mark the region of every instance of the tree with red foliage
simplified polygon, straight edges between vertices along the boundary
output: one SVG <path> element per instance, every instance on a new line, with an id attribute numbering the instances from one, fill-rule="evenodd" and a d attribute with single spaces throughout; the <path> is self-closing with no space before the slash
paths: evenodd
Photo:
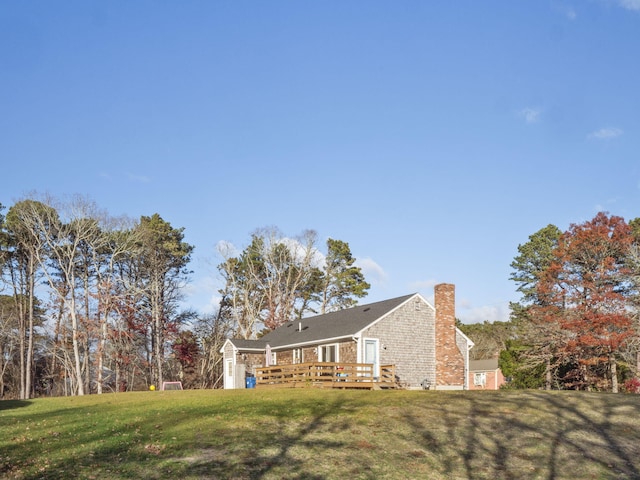
<path id="1" fill-rule="evenodd" d="M 603 369 L 608 373 L 611 391 L 618 392 L 616 355 L 635 332 L 627 307 L 629 295 L 625 257 L 633 241 L 630 226 L 620 217 L 599 213 L 593 219 L 581 224 L 574 224 L 563 234 L 555 251 L 552 263 L 542 276 L 538 285 L 538 296 L 545 300 L 535 313 L 541 323 L 547 322 L 557 327 L 556 331 L 563 332 L 564 341 L 559 354 L 571 367 L 568 372 L 568 379 L 574 387 L 589 388 L 597 384 L 594 374 L 601 376 Z"/>
<path id="2" fill-rule="evenodd" d="M 197 338 L 193 332 L 189 330 L 184 330 L 179 333 L 177 338 L 173 343 L 173 352 L 180 365 L 181 369 L 180 377 L 183 383 L 186 388 L 192 387 L 195 382 L 196 364 L 201 354 L 201 350 Z"/>

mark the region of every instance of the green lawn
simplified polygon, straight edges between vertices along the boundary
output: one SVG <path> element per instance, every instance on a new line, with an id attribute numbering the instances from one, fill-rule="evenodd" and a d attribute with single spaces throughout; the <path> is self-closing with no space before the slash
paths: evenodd
<path id="1" fill-rule="evenodd" d="M 609 479 L 640 478 L 640 396 L 567 392 L 479 392 L 266 390 L 190 391 L 149 392 L 23 401 L 0 401 L 0 479 L 225 479 L 379 479 L 383 478 L 472 479 Z"/>

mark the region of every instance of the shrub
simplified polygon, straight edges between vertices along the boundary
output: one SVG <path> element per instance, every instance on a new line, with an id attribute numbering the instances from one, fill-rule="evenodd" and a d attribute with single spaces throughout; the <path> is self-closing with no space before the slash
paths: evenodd
<path id="1" fill-rule="evenodd" d="M 636 378 L 632 378 L 627 380 L 626 380 L 623 387 L 625 392 L 629 393 L 633 393 L 640 394 L 640 379 Z"/>

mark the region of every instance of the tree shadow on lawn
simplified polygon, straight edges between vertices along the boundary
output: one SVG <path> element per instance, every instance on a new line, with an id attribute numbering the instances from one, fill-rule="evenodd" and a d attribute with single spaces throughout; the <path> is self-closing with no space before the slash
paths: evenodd
<path id="1" fill-rule="evenodd" d="M 449 401 L 430 405 L 422 403 L 412 412 L 408 412 L 405 419 L 425 450 L 434 456 L 443 478 L 492 479 L 511 479 L 542 478 L 550 480 L 582 478 L 640 479 L 640 406 L 629 396 L 606 394 L 591 394 L 580 392 L 521 392 L 514 394 L 507 392 L 467 392 L 463 394 L 451 394 Z"/>
<path id="2" fill-rule="evenodd" d="M 31 402 L 30 401 L 22 400 L 0 400 L 0 411 L 20 408 L 25 407 L 31 404 Z"/>
<path id="3" fill-rule="evenodd" d="M 4 429 L 5 436 L 0 443 L 0 478 L 17 478 L 23 480 L 41 479 L 106 478 L 165 478 L 164 474 L 156 472 L 154 466 L 174 434 L 175 425 L 194 423 L 194 415 L 192 411 L 175 412 L 157 404 L 148 409 L 131 413 L 126 405 L 110 402 L 66 407 L 22 415 L 0 417 L 0 429 Z M 78 397 L 69 397 L 70 402 Z"/>
<path id="4" fill-rule="evenodd" d="M 290 419 L 284 402 L 258 402 L 235 410 L 228 405 L 192 410 L 150 413 L 133 421 L 120 419 L 117 405 L 94 415 L 94 407 L 70 408 L 20 418 L 19 434 L 0 455 L 6 459 L 20 459 L 19 463 L 0 463 L 0 477 L 30 480 L 45 478 L 49 480 L 81 478 L 158 479 L 168 478 L 241 479 L 279 478 L 319 480 L 326 477 L 321 472 L 311 473 L 306 459 L 292 453 L 292 449 L 329 451 L 344 448 L 344 442 L 321 438 L 310 438 L 320 429 L 334 428 L 326 419 L 339 411 L 348 412 L 351 408 L 341 397 L 329 402 L 308 401 L 301 409 L 299 401 Z M 257 419 L 264 424 L 251 425 L 242 420 L 242 408 L 248 409 L 246 418 Z M 47 428 L 40 428 L 44 421 Z M 348 428 L 347 422 L 340 428 Z"/>
<path id="5" fill-rule="evenodd" d="M 234 399 L 196 407 L 182 406 L 170 411 L 159 407 L 122 417 L 119 405 L 62 409 L 34 415 L 0 417 L 13 439 L 5 442 L 1 457 L 22 459 L 21 472 L 0 461 L 0 477 L 30 479 L 114 478 L 249 479 L 281 478 L 319 480 L 325 478 L 410 478 L 414 466 L 429 479 L 540 479 L 557 480 L 567 478 L 640 479 L 640 404 L 636 396 L 571 392 L 377 392 L 364 392 L 356 397 L 348 395 L 284 399 L 234 403 Z M 19 426 L 12 429 L 12 417 Z"/>
<path id="6" fill-rule="evenodd" d="M 253 429 L 241 430 L 226 433 L 226 439 L 222 449 L 207 448 L 200 450 L 199 455 L 175 460 L 181 463 L 188 463 L 183 473 L 188 476 L 211 479 L 231 478 L 236 479 L 259 479 L 271 476 L 278 478 L 318 480 L 327 478 L 325 474 L 309 472 L 309 463 L 291 451 L 295 448 L 299 452 L 321 451 L 328 452 L 343 449 L 347 446 L 344 441 L 312 438 L 319 430 L 336 428 L 334 422 L 328 421 L 337 412 L 351 409 L 342 398 L 338 398 L 331 402 L 322 403 L 314 402 L 312 409 L 313 414 L 298 425 L 288 419 L 286 412 L 266 410 L 262 416 L 270 419 L 277 424 L 255 425 Z M 339 428 L 344 430 L 349 428 L 349 422 L 345 421 Z M 246 448 L 250 444 L 254 448 Z"/>
<path id="7" fill-rule="evenodd" d="M 127 455 L 130 446 L 123 442 L 109 442 L 113 436 L 121 433 L 113 430 L 112 423 L 104 421 L 105 405 L 101 405 L 99 415 L 96 407 L 72 407 L 15 417 L 3 417 L 0 422 L 5 434 L 0 460 L 0 478 L 18 478 L 22 480 L 40 479 L 44 478 L 48 480 L 78 478 L 88 478 L 87 473 L 93 465 L 99 464 L 102 458 L 115 465 L 118 459 L 123 458 Z M 102 447 L 90 448 L 95 445 L 99 445 L 102 441 L 109 444 Z M 117 418 L 117 411 L 115 407 L 111 418 Z M 81 470 L 86 465 L 86 470 Z"/>

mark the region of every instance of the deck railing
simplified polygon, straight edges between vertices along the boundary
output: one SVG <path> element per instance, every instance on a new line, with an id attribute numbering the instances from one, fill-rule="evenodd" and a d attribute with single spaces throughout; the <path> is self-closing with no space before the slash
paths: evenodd
<path id="1" fill-rule="evenodd" d="M 354 363 L 312 362 L 287 365 L 278 365 L 266 367 L 257 367 L 256 372 L 256 387 L 311 387 L 334 388 L 396 388 L 395 365 L 380 366 L 380 376 L 374 374 L 373 364 Z"/>

